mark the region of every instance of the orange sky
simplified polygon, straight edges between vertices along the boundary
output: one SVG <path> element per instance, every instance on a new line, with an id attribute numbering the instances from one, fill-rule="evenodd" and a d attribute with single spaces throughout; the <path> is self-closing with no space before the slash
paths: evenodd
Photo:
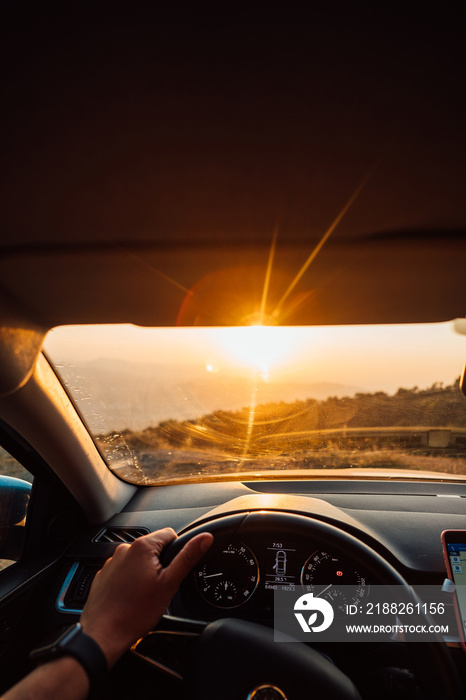
<path id="1" fill-rule="evenodd" d="M 186 369 L 192 366 L 198 376 L 201 371 L 215 373 L 241 369 L 257 371 L 265 380 L 283 380 L 313 382 L 325 381 L 355 386 L 371 391 L 376 390 L 395 391 L 398 387 L 429 386 L 435 382 L 451 383 L 461 373 L 466 357 L 466 336 L 455 332 L 453 323 L 417 325 L 270 328 L 245 327 L 237 328 L 167 328 L 149 329 L 129 325 L 63 327 L 52 331 L 46 339 L 45 348 L 53 360 L 75 364 L 105 358 L 113 358 L 140 363 L 177 364 Z"/>

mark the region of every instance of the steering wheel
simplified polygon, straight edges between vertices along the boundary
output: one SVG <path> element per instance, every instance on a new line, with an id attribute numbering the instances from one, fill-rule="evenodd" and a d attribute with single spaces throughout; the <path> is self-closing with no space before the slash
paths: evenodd
<path id="1" fill-rule="evenodd" d="M 273 630 L 257 624 L 238 619 L 224 618 L 208 624 L 185 620 L 172 621 L 178 635 L 196 635 L 196 643 L 190 653 L 189 667 L 183 670 L 183 679 L 188 685 L 190 698 L 213 700 L 221 697 L 225 700 L 300 700 L 304 697 L 311 697 L 315 700 L 357 700 L 361 696 L 352 681 L 327 658 L 313 648 L 301 643 L 274 643 Z M 383 558 L 367 545 L 350 534 L 328 523 L 305 516 L 286 512 L 260 511 L 224 516 L 196 526 L 186 531 L 167 547 L 163 554 L 162 563 L 167 565 L 189 539 L 201 532 L 209 531 L 217 538 L 240 538 L 252 533 L 269 532 L 279 533 L 283 538 L 295 536 L 299 533 L 344 556 L 349 557 L 378 583 L 400 586 L 409 586 L 402 576 Z M 426 699 L 459 700 L 463 695 L 457 675 L 444 642 L 411 643 L 407 645 L 411 658 L 411 662 Z"/>

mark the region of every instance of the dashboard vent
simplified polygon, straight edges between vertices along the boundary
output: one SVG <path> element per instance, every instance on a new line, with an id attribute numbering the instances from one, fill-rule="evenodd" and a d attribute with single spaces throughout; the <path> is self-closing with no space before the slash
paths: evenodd
<path id="1" fill-rule="evenodd" d="M 114 544 L 127 543 L 131 543 L 136 539 L 150 532 L 147 528 L 142 528 L 130 527 L 126 528 L 120 527 L 113 527 L 111 528 L 107 528 L 98 533 L 98 534 L 93 541 L 97 543 L 109 543 Z"/>

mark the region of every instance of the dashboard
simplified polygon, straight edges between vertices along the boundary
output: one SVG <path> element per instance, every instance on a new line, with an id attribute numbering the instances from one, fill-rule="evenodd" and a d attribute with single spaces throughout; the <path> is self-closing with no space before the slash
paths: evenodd
<path id="1" fill-rule="evenodd" d="M 139 489 L 125 509 L 103 526 L 91 528 L 76 540 L 68 551 L 49 597 L 46 625 L 53 627 L 69 623 L 82 609 L 94 575 L 119 543 L 161 527 L 172 526 L 180 535 L 164 554 L 166 564 L 191 536 L 208 529 L 214 536 L 214 543 L 205 557 L 184 581 L 172 602 L 162 630 L 143 640 L 133 656 L 176 674 L 178 660 L 192 655 L 191 646 L 178 647 L 201 633 L 206 624 L 226 621 L 254 624 L 270 629 L 274 622 L 274 593 L 278 590 L 293 590 L 301 586 L 314 595 L 332 600 L 333 585 L 340 584 L 348 597 L 336 604 L 346 605 L 367 599 L 373 585 L 382 583 L 441 584 L 445 574 L 440 535 L 442 530 L 465 527 L 466 500 L 462 484 L 426 482 L 354 481 L 236 482 L 170 486 Z M 363 690 L 362 697 L 372 697 L 375 680 L 385 673 L 389 674 L 388 684 L 413 682 L 406 670 L 411 662 L 396 645 L 333 645 L 331 649 L 332 661 Z M 453 639 L 449 645 L 449 653 L 464 677 L 464 654 Z M 403 678 L 393 680 L 393 669 L 405 669 Z M 166 661 L 166 648 L 172 648 L 171 657 Z M 435 662 L 421 659 L 427 667 Z"/>
<path id="2" fill-rule="evenodd" d="M 451 483 L 368 481 L 270 482 L 234 482 L 171 486 L 140 489 L 124 510 L 102 527 L 91 528 L 70 547 L 57 588 L 53 591 L 55 611 L 64 614 L 80 614 L 93 575 L 124 538 L 120 532 L 130 533 L 130 538 L 166 526 L 172 527 L 181 535 L 209 529 L 214 534 L 215 542 L 206 559 L 184 583 L 173 605 L 174 611 L 202 619 L 212 619 L 227 615 L 262 619 L 270 616 L 270 594 L 278 587 L 286 588 L 302 584 L 312 590 L 331 578 L 361 590 L 376 582 L 378 573 L 371 570 L 367 547 L 391 565 L 410 584 L 437 584 L 443 581 L 445 574 L 440 535 L 444 529 L 462 529 L 466 514 L 466 499 L 463 485 Z M 319 528 L 319 524 L 326 524 L 336 529 L 330 543 Z M 80 571 L 77 596 L 73 592 L 73 577 Z M 350 550 L 346 539 L 347 535 L 352 538 Z"/>

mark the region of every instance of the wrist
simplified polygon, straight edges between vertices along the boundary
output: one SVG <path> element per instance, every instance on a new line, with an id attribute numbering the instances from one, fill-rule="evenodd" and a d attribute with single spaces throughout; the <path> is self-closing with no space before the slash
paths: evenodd
<path id="1" fill-rule="evenodd" d="M 102 651 L 107 661 L 108 669 L 112 668 L 119 659 L 131 646 L 132 640 L 123 639 L 121 635 L 97 624 L 82 620 L 81 622 L 84 632 L 96 642 Z"/>

